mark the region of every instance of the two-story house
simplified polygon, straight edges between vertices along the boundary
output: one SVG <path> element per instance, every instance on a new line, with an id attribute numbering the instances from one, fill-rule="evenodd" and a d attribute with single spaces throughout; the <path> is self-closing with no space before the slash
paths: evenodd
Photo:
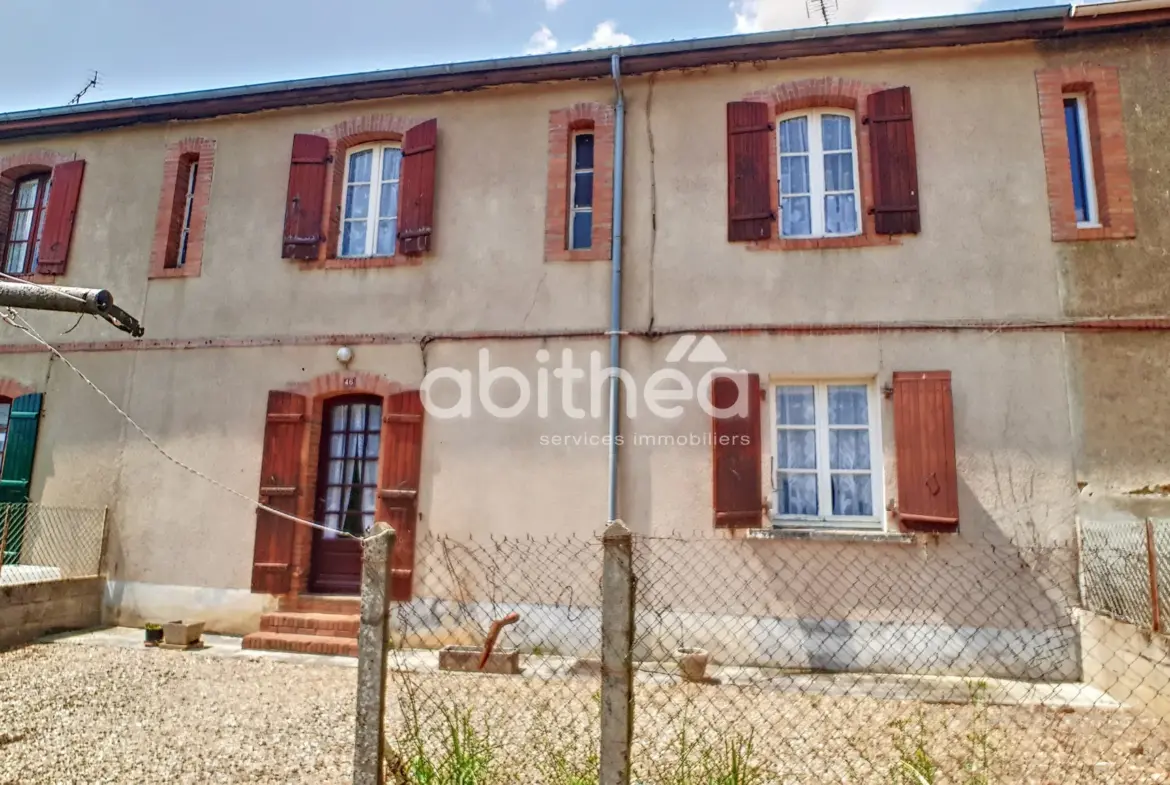
<path id="1" fill-rule="evenodd" d="M 884 605 L 923 603 L 930 576 L 900 592 L 882 577 L 912 569 L 922 546 L 964 558 L 980 543 L 1050 545 L 1073 542 L 1080 489 L 1104 496 L 1166 483 L 1167 292 L 1160 281 L 1167 203 L 1166 105 L 1158 76 L 1170 59 L 1170 5 L 1137 1 L 855 25 L 406 69 L 0 115 L 0 234 L 4 273 L 34 281 L 107 288 L 147 326 L 145 340 L 112 336 L 103 325 L 36 313 L 26 317 L 170 454 L 239 495 L 175 465 L 37 343 L 8 327 L 0 347 L 7 487 L 42 503 L 109 505 L 109 611 L 122 623 L 197 616 L 218 632 L 256 633 L 263 613 L 352 608 L 362 557 L 355 535 L 384 519 L 397 527 L 393 586 L 398 599 L 417 598 L 416 536 L 591 534 L 618 517 L 637 534 L 724 535 L 765 560 L 779 550 L 873 565 L 846 577 L 827 568 L 810 583 L 758 587 L 790 598 L 793 618 L 851 620 L 868 591 Z M 974 629 L 1009 640 L 1076 601 L 1074 568 L 1059 585 L 997 587 L 1047 610 L 964 618 L 961 603 L 929 622 L 955 635 Z M 1075 638 L 1055 641 L 1056 665 L 1034 674 L 1035 655 L 987 648 L 987 670 L 1042 678 L 1077 674 Z M 609 427 L 608 382 L 591 376 L 591 363 L 608 366 L 615 340 L 625 378 L 616 431 Z M 870 616 L 850 633 L 884 642 L 871 667 L 896 669 L 905 655 Z M 715 368 L 714 408 L 736 410 L 720 418 L 678 379 Z M 978 591 L 975 570 L 935 582 L 938 592 Z M 243 495 L 322 525 L 313 530 L 251 506 Z M 850 580 L 849 606 L 835 607 L 827 586 Z"/>

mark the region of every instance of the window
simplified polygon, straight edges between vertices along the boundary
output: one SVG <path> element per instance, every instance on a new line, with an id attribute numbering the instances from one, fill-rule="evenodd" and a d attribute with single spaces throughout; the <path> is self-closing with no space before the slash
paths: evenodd
<path id="1" fill-rule="evenodd" d="M 191 230 L 191 223 L 199 164 L 198 156 L 183 159 L 186 169 L 185 178 L 179 177 L 179 184 L 183 187 L 182 220 L 178 246 L 174 259 L 168 258 L 165 266 L 169 268 L 180 268 L 185 266 L 186 262 Z"/>
<path id="2" fill-rule="evenodd" d="M 2 470 L 5 450 L 7 443 L 8 426 L 12 403 L 10 399 L 4 398 L 0 398 L 0 470 Z"/>
<path id="3" fill-rule="evenodd" d="M 815 522 L 880 527 L 882 489 L 879 428 L 876 389 L 872 383 L 834 382 L 780 384 L 774 390 L 776 441 L 774 514 L 781 521 Z"/>
<path id="4" fill-rule="evenodd" d="M 572 170 L 569 248 L 574 251 L 591 248 L 593 218 L 593 190 L 594 134 L 590 133 L 577 133 L 573 139 L 573 155 Z"/>
<path id="5" fill-rule="evenodd" d="M 781 118 L 778 127 L 781 235 L 792 238 L 845 236 L 859 234 L 860 228 L 857 161 L 853 117 L 838 110 L 823 110 Z"/>
<path id="6" fill-rule="evenodd" d="M 328 540 L 336 538 L 339 531 L 363 537 L 374 525 L 378 488 L 378 459 L 382 421 L 381 399 L 374 397 L 339 398 L 326 410 L 325 431 L 322 440 L 322 474 L 318 483 L 318 496 L 322 505 L 318 511 L 318 519 L 332 531 L 323 533 Z"/>
<path id="7" fill-rule="evenodd" d="M 4 271 L 9 274 L 22 275 L 36 272 L 40 251 L 40 243 L 45 222 L 44 217 L 50 189 L 50 173 L 46 172 L 19 180 L 15 185 L 13 205 L 4 259 Z"/>
<path id="8" fill-rule="evenodd" d="M 341 257 L 388 257 L 395 255 L 398 226 L 399 186 L 403 150 L 397 145 L 378 144 L 354 149 L 348 153 L 343 203 L 343 218 L 339 251 Z"/>
<path id="9" fill-rule="evenodd" d="M 1064 96 L 1063 103 L 1076 216 L 1077 226 L 1093 226 L 1099 223 L 1097 212 L 1093 171 L 1093 161 L 1089 136 L 1087 101 L 1084 95 Z"/>

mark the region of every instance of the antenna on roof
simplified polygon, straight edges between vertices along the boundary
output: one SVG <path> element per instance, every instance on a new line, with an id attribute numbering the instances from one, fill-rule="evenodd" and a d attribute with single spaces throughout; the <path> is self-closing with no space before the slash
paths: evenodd
<path id="1" fill-rule="evenodd" d="M 69 101 L 69 105 L 73 105 L 78 104 L 84 95 L 91 89 L 98 86 L 100 74 L 97 70 L 94 70 L 90 78 L 80 91 Z"/>
<path id="2" fill-rule="evenodd" d="M 830 25 L 832 17 L 838 9 L 838 0 L 805 0 L 807 14 L 810 18 L 817 17 L 823 20 L 825 25 Z"/>

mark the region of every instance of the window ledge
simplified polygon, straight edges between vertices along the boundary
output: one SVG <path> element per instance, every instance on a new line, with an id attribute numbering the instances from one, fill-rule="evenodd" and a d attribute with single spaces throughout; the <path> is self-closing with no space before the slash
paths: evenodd
<path id="1" fill-rule="evenodd" d="M 608 252 L 601 250 L 592 248 L 586 249 L 550 251 L 546 252 L 545 262 L 557 262 L 561 261 L 572 262 L 610 261 Z"/>
<path id="2" fill-rule="evenodd" d="M 333 257 L 320 261 L 307 261 L 300 263 L 299 268 L 304 270 L 364 269 L 384 268 L 421 265 L 423 261 L 423 255 L 409 255 L 397 254 L 393 256 L 367 257 Z"/>
<path id="3" fill-rule="evenodd" d="M 899 245 L 901 240 L 896 236 L 859 234 L 858 235 L 809 238 L 795 238 L 775 237 L 750 243 L 749 250 L 762 251 L 824 250 Z"/>
<path id="4" fill-rule="evenodd" d="M 57 275 L 36 273 L 32 274 L 15 274 L 5 273 L 10 278 L 16 278 L 28 283 L 47 284 L 53 284 L 56 280 Z"/>
<path id="5" fill-rule="evenodd" d="M 786 526 L 747 530 L 748 539 L 794 540 L 860 543 L 887 544 L 912 544 L 916 541 L 913 534 L 896 532 L 788 527 Z"/>
<path id="6" fill-rule="evenodd" d="M 151 279 L 184 278 L 199 277 L 199 270 L 197 267 L 191 268 L 185 266 L 181 267 L 164 268 L 153 270 L 147 276 Z"/>

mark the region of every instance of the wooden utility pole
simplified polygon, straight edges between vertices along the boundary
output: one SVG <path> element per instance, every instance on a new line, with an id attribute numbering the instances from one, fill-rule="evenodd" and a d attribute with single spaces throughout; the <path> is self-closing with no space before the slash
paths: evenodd
<path id="1" fill-rule="evenodd" d="M 96 315 L 135 337 L 141 337 L 145 330 L 138 321 L 114 304 L 114 298 L 108 290 L 45 285 L 31 283 L 0 281 L 0 307 L 13 307 L 31 310 L 52 311 Z"/>

